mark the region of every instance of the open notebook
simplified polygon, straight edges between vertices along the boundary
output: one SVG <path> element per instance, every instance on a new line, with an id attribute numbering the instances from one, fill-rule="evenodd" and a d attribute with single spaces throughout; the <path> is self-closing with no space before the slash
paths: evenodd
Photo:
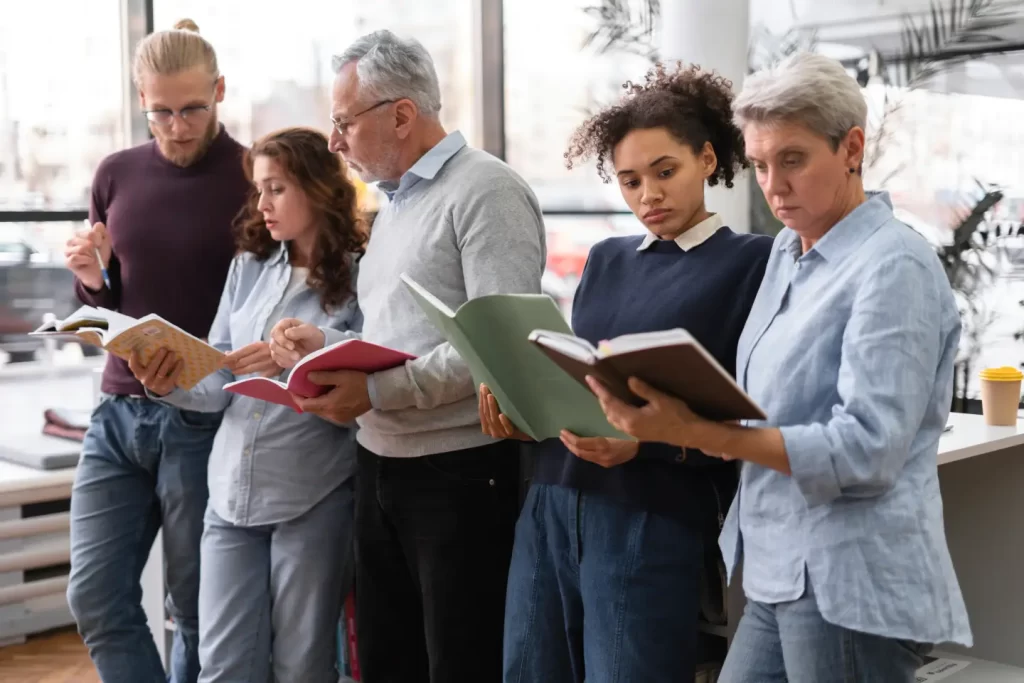
<path id="1" fill-rule="evenodd" d="M 468 366 L 475 382 L 487 384 L 497 400 L 501 410 L 520 429 L 536 440 L 558 437 L 561 430 L 566 429 L 581 436 L 599 436 L 630 439 L 609 424 L 596 398 L 586 387 L 582 387 L 528 341 L 529 332 L 539 327 L 571 331 L 562 314 L 551 297 L 534 294 L 500 294 L 483 296 L 466 301 L 455 311 L 404 273 L 401 278 L 426 315 L 457 351 Z"/>
<path id="2" fill-rule="evenodd" d="M 678 329 L 621 336 L 601 343 L 596 348 L 585 340 L 560 331 L 537 329 L 528 338 L 555 363 L 582 385 L 586 386 L 586 375 L 598 378 L 620 400 L 635 405 L 644 403 L 628 389 L 628 378 L 636 377 L 663 392 L 683 400 L 699 415 L 714 420 L 766 419 L 764 412 L 738 385 L 730 375 L 687 330 Z"/>
<path id="3" fill-rule="evenodd" d="M 150 314 L 138 319 L 101 307 L 83 306 L 64 319 L 45 323 L 30 334 L 35 336 L 72 337 L 99 347 L 120 358 L 127 361 L 134 349 L 138 351 L 144 364 L 148 364 L 159 349 L 166 348 L 176 353 L 185 363 L 177 385 L 184 389 L 191 389 L 205 377 L 221 367 L 224 354 L 200 339 L 155 314 Z"/>
<path id="4" fill-rule="evenodd" d="M 332 344 L 310 354 L 297 363 L 290 374 L 287 382 L 264 377 L 252 377 L 228 383 L 222 388 L 230 392 L 291 407 L 298 412 L 302 412 L 292 397 L 292 393 L 305 398 L 316 397 L 328 392 L 332 387 L 315 384 L 308 379 L 309 372 L 320 371 L 351 370 L 370 374 L 403 365 L 406 361 L 416 359 L 413 355 L 356 339 L 351 339 Z"/>

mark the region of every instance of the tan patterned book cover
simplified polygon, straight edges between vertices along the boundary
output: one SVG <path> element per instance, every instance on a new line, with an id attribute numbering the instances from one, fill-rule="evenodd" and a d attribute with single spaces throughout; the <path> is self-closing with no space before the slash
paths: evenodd
<path id="1" fill-rule="evenodd" d="M 87 343 L 103 348 L 112 354 L 127 361 L 134 349 L 138 351 L 144 364 L 148 364 L 161 347 L 173 351 L 184 360 L 184 366 L 177 385 L 186 390 L 191 389 L 205 377 L 222 367 L 223 353 L 154 313 L 137 319 L 107 309 L 84 306 L 65 319 L 46 323 L 30 334 L 37 336 L 75 337 Z"/>

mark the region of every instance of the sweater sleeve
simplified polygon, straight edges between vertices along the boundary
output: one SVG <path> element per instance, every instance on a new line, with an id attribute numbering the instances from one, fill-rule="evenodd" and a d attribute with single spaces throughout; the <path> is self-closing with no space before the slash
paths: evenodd
<path id="1" fill-rule="evenodd" d="M 111 283 L 110 289 L 104 283 L 99 290 L 93 290 L 85 286 L 79 279 L 75 278 L 74 287 L 77 298 L 86 305 L 116 310 L 119 306 L 120 274 L 120 267 L 116 256 L 112 254 L 111 261 L 107 266 L 107 270 Z M 101 164 L 94 176 L 90 196 L 89 223 L 102 222 L 106 225 L 110 181 L 105 164 Z"/>

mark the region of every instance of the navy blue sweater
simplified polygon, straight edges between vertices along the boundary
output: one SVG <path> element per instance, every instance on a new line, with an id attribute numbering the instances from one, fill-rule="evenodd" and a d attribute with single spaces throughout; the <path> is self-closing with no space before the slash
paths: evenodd
<path id="1" fill-rule="evenodd" d="M 592 343 L 626 334 L 685 328 L 734 376 L 737 342 L 762 279 L 773 242 L 770 237 L 735 233 L 724 227 L 702 243 L 684 252 L 674 241 L 656 241 L 646 251 L 637 252 L 643 237 L 617 237 L 601 242 L 592 248 L 575 297 L 571 324 L 576 335 Z M 664 444 L 643 443 L 635 460 L 608 469 L 575 457 L 557 439 L 536 444 L 533 481 L 607 495 L 624 503 L 668 515 L 704 528 L 726 513 L 736 487 L 736 466 L 691 450 L 683 459 L 681 449 Z"/>

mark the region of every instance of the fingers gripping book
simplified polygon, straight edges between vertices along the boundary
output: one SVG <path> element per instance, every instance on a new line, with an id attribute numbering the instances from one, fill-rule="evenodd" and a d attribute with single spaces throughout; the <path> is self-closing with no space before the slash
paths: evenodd
<path id="1" fill-rule="evenodd" d="M 207 343 L 157 315 L 151 314 L 138 319 L 101 307 L 83 306 L 64 319 L 45 323 L 30 334 L 34 336 L 74 338 L 101 348 L 126 361 L 130 358 L 132 351 L 137 351 L 143 363 L 148 364 L 162 347 L 172 351 L 183 361 L 183 368 L 177 385 L 186 390 L 191 389 L 205 377 L 221 368 L 224 354 Z"/>

